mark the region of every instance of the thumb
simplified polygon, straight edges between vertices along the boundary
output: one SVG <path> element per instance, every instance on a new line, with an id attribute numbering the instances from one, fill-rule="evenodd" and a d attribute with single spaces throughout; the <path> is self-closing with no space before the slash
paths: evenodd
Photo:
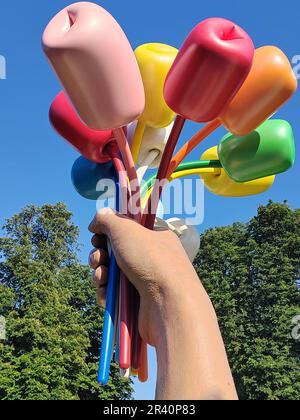
<path id="1" fill-rule="evenodd" d="M 94 234 L 99 235 L 105 235 L 109 237 L 111 236 L 111 231 L 116 222 L 116 219 L 118 219 L 118 217 L 116 213 L 113 209 L 109 208 L 105 208 L 98 212 L 89 226 L 89 231 Z"/>
<path id="2" fill-rule="evenodd" d="M 89 227 L 89 231 L 94 234 L 99 235 L 104 235 L 111 239 L 116 236 L 116 234 L 124 231 L 125 232 L 133 228 L 132 224 L 135 225 L 137 223 L 125 216 L 115 212 L 112 208 L 106 208 L 98 212 Z"/>

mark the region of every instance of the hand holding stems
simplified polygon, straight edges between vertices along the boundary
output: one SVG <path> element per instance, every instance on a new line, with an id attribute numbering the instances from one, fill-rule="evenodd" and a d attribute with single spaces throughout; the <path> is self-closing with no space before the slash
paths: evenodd
<path id="1" fill-rule="evenodd" d="M 157 400 L 174 400 L 237 399 L 236 391 L 228 363 L 224 346 L 213 307 L 178 239 L 174 233 L 167 231 L 149 231 L 133 221 L 108 209 L 97 214 L 90 226 L 90 231 L 95 235 L 92 241 L 94 248 L 90 257 L 90 264 L 95 271 L 94 281 L 98 291 L 99 302 L 103 304 L 106 298 L 107 270 L 107 252 L 104 246 L 107 236 L 112 246 L 113 252 L 120 268 L 138 291 L 141 297 L 141 305 L 139 317 L 139 328 L 142 339 L 156 348 L 158 360 Z M 128 240 L 129 232 L 132 240 Z"/>

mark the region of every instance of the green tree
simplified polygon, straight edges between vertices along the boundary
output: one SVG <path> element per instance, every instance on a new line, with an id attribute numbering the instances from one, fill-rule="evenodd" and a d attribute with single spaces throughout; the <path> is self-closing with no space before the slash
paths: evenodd
<path id="1" fill-rule="evenodd" d="M 300 271 L 300 210 L 293 211 L 287 204 L 276 204 L 271 202 L 266 206 L 259 207 L 257 215 L 247 224 L 235 224 L 230 227 L 211 229 L 202 235 L 202 246 L 196 262 L 196 269 L 211 297 L 217 311 L 240 398 L 246 400 L 300 400 L 300 342 L 292 338 L 292 319 L 300 313 L 300 291 L 299 287 Z"/>
<path id="2" fill-rule="evenodd" d="M 0 315 L 6 318 L 7 339 L 0 342 L 0 400 L 118 400 L 131 399 L 132 392 L 131 383 L 120 378 L 118 368 L 114 365 L 110 382 L 108 387 L 102 388 L 96 383 L 97 364 L 99 356 L 103 315 L 96 303 L 95 290 L 91 287 L 90 270 L 79 263 L 76 256 L 78 249 L 78 229 L 71 221 L 72 216 L 63 203 L 52 206 L 48 205 L 41 207 L 29 206 L 6 222 L 4 226 L 5 237 L 0 238 Z"/>

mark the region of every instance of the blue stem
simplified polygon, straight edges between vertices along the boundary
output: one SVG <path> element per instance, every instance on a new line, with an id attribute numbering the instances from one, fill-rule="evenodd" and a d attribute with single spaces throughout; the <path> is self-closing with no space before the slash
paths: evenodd
<path id="1" fill-rule="evenodd" d="M 98 377 L 98 383 L 104 386 L 108 384 L 110 373 L 110 368 L 112 359 L 114 342 L 115 332 L 116 310 L 117 294 L 119 289 L 120 273 L 115 256 L 112 254 L 110 262 L 108 283 L 107 290 L 106 310 L 105 311 L 103 336 L 101 350 L 100 363 Z M 116 195 L 117 199 L 116 210 L 119 211 L 119 185 L 117 182 Z"/>

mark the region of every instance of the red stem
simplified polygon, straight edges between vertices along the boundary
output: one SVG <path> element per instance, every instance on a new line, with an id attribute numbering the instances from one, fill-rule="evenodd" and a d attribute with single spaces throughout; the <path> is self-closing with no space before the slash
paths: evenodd
<path id="1" fill-rule="evenodd" d="M 126 277 L 122 272 L 121 277 L 121 300 L 120 323 L 120 369 L 126 370 L 130 368 L 131 362 L 131 345 L 132 329 L 130 329 L 131 319 L 131 307 L 129 298 L 130 294 L 130 283 Z M 128 216 L 128 200 L 129 192 L 126 171 L 123 164 L 122 160 L 117 156 L 112 156 L 113 161 L 117 172 L 118 173 L 122 197 L 123 197 L 122 202 L 122 213 Z"/>
<path id="2" fill-rule="evenodd" d="M 174 126 L 172 130 L 166 147 L 163 155 L 160 167 L 158 173 L 156 182 L 154 186 L 153 191 L 149 199 L 145 210 L 147 213 L 145 217 L 145 222 L 144 224 L 147 229 L 153 230 L 155 223 L 157 211 L 159 203 L 163 190 L 164 185 L 168 182 L 167 178 L 171 161 L 177 144 L 182 131 L 186 120 L 182 116 L 177 116 Z"/>
<path id="3" fill-rule="evenodd" d="M 124 132 L 122 128 L 114 130 L 114 133 L 120 150 L 128 176 L 130 182 L 131 198 L 132 199 L 134 198 L 136 202 L 136 208 L 134 209 L 131 208 L 131 214 L 135 220 L 139 223 L 141 223 L 141 208 L 140 187 L 137 173 L 130 148 L 126 137 Z"/>

